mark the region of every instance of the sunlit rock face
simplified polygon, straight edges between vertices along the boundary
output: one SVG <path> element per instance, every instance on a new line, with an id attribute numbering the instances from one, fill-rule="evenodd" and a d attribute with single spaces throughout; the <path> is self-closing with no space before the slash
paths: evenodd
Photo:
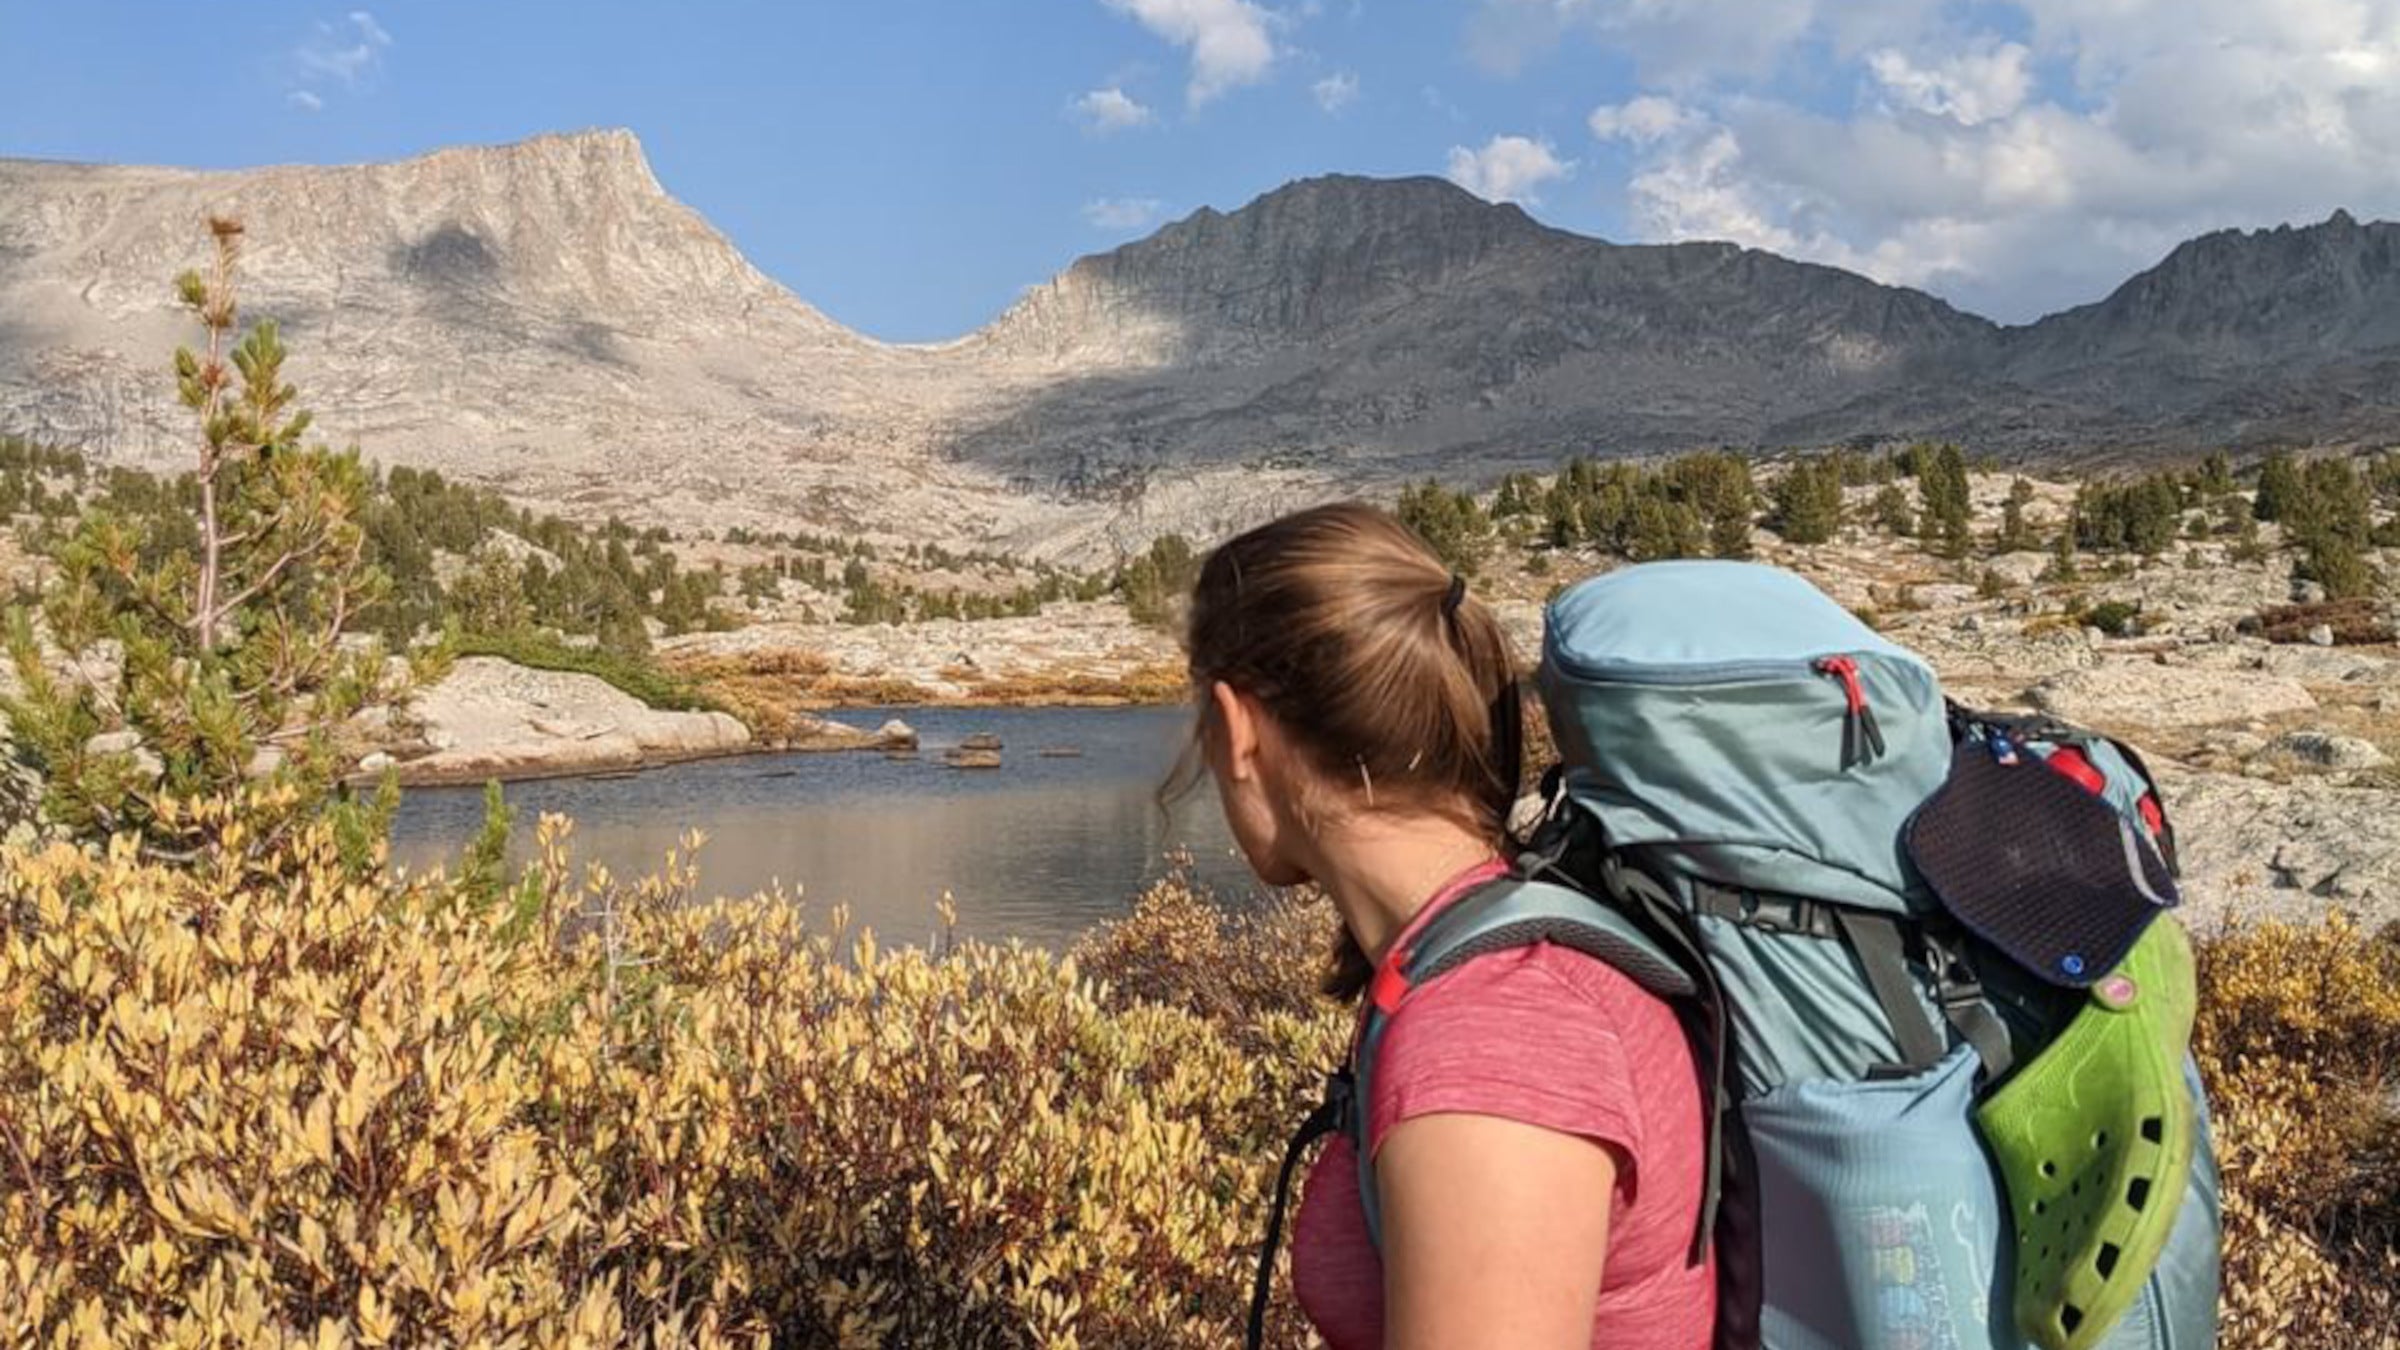
<path id="1" fill-rule="evenodd" d="M 2126 457 L 2246 444 L 2377 440 L 2400 417 L 2400 227 L 2352 221 L 2196 239 L 2104 301 L 2021 328 L 2001 328 L 1921 293 L 1723 243 L 1623 246 L 1555 230 L 1437 179 L 1314 178 L 1284 186 L 1229 214 L 1205 209 L 1111 252 L 1078 260 L 978 331 L 945 343 L 897 347 L 848 332 L 759 272 L 703 220 L 663 191 L 630 132 L 600 131 L 439 152 L 394 164 L 207 172 L 0 160 L 0 426 L 163 469 L 183 452 L 164 363 L 191 327 L 172 305 L 170 277 L 205 258 L 204 216 L 234 213 L 248 224 L 247 311 L 282 320 L 296 354 L 290 369 L 326 436 L 385 462 L 429 466 L 586 519 L 614 513 L 686 529 L 810 527 L 1100 562 L 1170 529 L 1204 537 L 1288 507 L 1429 472 L 1462 482 L 1579 453 L 1635 455 L 1717 445 L 1766 448 L 1934 434 L 2022 458 Z"/>

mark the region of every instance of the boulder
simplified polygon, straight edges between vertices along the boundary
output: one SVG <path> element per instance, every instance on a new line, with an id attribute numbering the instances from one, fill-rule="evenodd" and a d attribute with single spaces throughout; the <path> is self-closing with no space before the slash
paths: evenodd
<path id="1" fill-rule="evenodd" d="M 532 670 L 492 656 L 461 658 L 442 681 L 418 693 L 410 708 L 433 752 L 398 764 L 403 783 L 462 782 L 591 773 L 738 752 L 750 747 L 749 732 L 739 721 L 719 711 L 657 711 L 592 675 Z"/>
<path id="2" fill-rule="evenodd" d="M 795 716 L 780 745 L 783 749 L 808 752 L 837 752 L 879 748 L 882 743 L 876 735 L 832 719 L 802 714 Z"/>
<path id="3" fill-rule="evenodd" d="M 944 761 L 950 768 L 967 770 L 999 769 L 1003 763 L 1002 755 L 998 750 L 976 749 L 960 746 L 945 752 Z"/>
<path id="4" fill-rule="evenodd" d="M 164 773 L 163 761 L 143 743 L 137 731 L 128 729 L 94 735 L 87 740 L 84 747 L 87 754 L 98 757 L 129 756 L 133 759 L 136 775 L 144 779 L 156 779 Z"/>
<path id="5" fill-rule="evenodd" d="M 888 720 L 875 734 L 877 742 L 886 750 L 915 749 L 919 743 L 918 733 L 906 722 L 896 718 Z"/>
<path id="6" fill-rule="evenodd" d="M 2185 727 L 2244 721 L 2316 709 L 2317 702 L 2302 685 L 2291 679 L 2202 668 L 2117 661 L 2060 673 L 2035 684 L 2025 695 L 2035 707 L 2064 719 L 2094 727 Z"/>
<path id="7" fill-rule="evenodd" d="M 2267 753 L 2297 763 L 2335 771 L 2355 771 L 2382 767 L 2389 759 L 2374 743 L 2359 737 L 2314 730 L 2288 732 L 2267 746 Z"/>
<path id="8" fill-rule="evenodd" d="M 2035 551 L 2018 551 L 1999 555 L 1989 560 L 1986 565 L 1989 570 L 1997 574 L 2005 581 L 2016 586 L 2030 585 L 2040 578 L 2049 565 L 2051 559 L 2047 553 Z"/>
<path id="9" fill-rule="evenodd" d="M 1001 740 L 995 733 L 974 733 L 963 738 L 959 743 L 958 749 L 970 751 L 986 751 L 997 752 L 1003 748 Z"/>
<path id="10" fill-rule="evenodd" d="M 2372 929 L 2400 917 L 2400 805 L 2392 792 L 2344 787 L 2318 777 L 2283 783 L 2222 774 L 2187 772 L 2170 763 L 2155 763 L 2166 804 L 2176 827 L 2186 921 L 2201 929 L 2264 919 L 2312 922 L 2331 906 L 2349 910 Z"/>

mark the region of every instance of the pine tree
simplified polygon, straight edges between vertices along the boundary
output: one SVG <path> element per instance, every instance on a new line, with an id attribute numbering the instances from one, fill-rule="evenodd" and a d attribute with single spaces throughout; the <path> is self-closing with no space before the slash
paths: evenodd
<path id="1" fill-rule="evenodd" d="M 2013 479 L 2003 507 L 2003 518 L 1997 545 L 2001 552 L 2029 551 L 2036 543 L 2036 538 L 2025 516 L 2025 509 L 2034 499 L 2034 489 L 2029 481 L 2020 476 Z"/>
<path id="2" fill-rule="evenodd" d="M 1402 490 L 1396 512 L 1401 522 L 1417 534 L 1451 569 L 1463 575 L 1473 576 L 1489 551 L 1491 531 L 1491 521 L 1470 494 L 1450 492 L 1432 479 Z"/>
<path id="3" fill-rule="evenodd" d="M 86 512 L 57 554 L 58 573 L 39 600 L 50 637 L 79 675 L 97 668 L 93 650 L 106 638 L 122 644 L 123 672 L 117 687 L 81 678 L 60 679 L 43 658 L 29 611 L 11 610 L 8 642 L 23 692 L 0 703 L 15 736 L 48 778 L 45 808 L 55 821 L 81 833 L 134 835 L 153 853 L 178 857 L 227 843 L 220 831 L 238 828 L 245 848 L 262 847 L 317 810 L 342 812 L 348 837 L 363 839 L 381 815 L 336 790 L 356 754 L 335 731 L 362 707 L 403 693 L 377 647 L 342 640 L 388 593 L 388 578 L 368 561 L 362 514 L 371 482 L 355 451 L 338 453 L 303 443 L 310 420 L 281 374 L 287 353 L 271 320 L 241 331 L 234 277 L 244 228 L 233 219 L 210 219 L 214 261 L 208 276 L 186 271 L 174 289 L 206 334 L 205 354 L 179 348 L 174 363 L 178 392 L 196 427 L 189 516 L 129 517 L 104 503 Z M 248 809 L 198 824 L 184 803 L 236 795 Z M 154 521 L 175 521 L 173 551 L 154 552 Z"/>
<path id="4" fill-rule="evenodd" d="M 1969 482 L 1962 454 L 1956 445 L 1945 444 L 1927 453 L 1925 446 L 1911 448 L 1924 515 L 1922 533 L 1933 542 L 1935 551 L 1946 558 L 1964 558 L 1971 549 L 1972 539 Z"/>
<path id="5" fill-rule="evenodd" d="M 1912 537 L 1916 532 L 1916 519 L 1905 492 L 1895 483 L 1885 483 L 1873 498 L 1870 509 L 1876 524 L 1894 537 Z"/>
<path id="6" fill-rule="evenodd" d="M 2080 519 L 2072 511 L 2068 519 L 2062 523 L 2053 541 L 2050 560 L 2041 575 L 2042 580 L 2058 583 L 2072 583 L 2080 579 L 2080 570 L 2077 560 L 2077 540 L 2080 529 Z"/>
<path id="7" fill-rule="evenodd" d="M 2272 453 L 2262 464 L 2253 509 L 2256 519 L 2266 522 L 2282 522 L 2291 505 L 2304 493 L 2300 469 L 2289 452 Z"/>
<path id="8" fill-rule="evenodd" d="M 1794 464 L 1773 488 L 1774 528 L 1788 542 L 1800 546 L 1827 543 L 1839 528 L 1842 511 L 1843 471 L 1840 463 L 1830 457 Z"/>

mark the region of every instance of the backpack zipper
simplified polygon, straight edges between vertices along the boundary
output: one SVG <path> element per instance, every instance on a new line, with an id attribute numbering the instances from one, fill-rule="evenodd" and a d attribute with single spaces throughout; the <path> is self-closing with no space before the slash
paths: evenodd
<path id="1" fill-rule="evenodd" d="M 1820 657 L 1812 665 L 1816 672 L 1834 677 L 1840 682 L 1846 703 L 1843 737 L 1842 767 L 1845 771 L 1855 766 L 1869 763 L 1886 753 L 1885 743 L 1863 687 L 1854 658 L 1844 655 Z"/>
<path id="2" fill-rule="evenodd" d="M 1763 682 L 1806 679 L 1814 669 L 1810 658 L 1778 658 L 1658 664 L 1622 661 L 1582 659 L 1554 647 L 1549 652 L 1552 664 L 1571 676 L 1589 681 L 1670 687 Z"/>
<path id="3" fill-rule="evenodd" d="M 1673 663 L 1646 663 L 1581 659 L 1552 645 L 1547 654 L 1552 665 L 1570 677 L 1589 682 L 1670 688 L 1689 688 L 1775 682 L 1797 682 L 1826 675 L 1839 681 L 1845 704 L 1841 766 L 1843 770 L 1872 762 L 1889 752 L 1864 688 L 1855 656 L 1837 653 L 1808 657 Z"/>

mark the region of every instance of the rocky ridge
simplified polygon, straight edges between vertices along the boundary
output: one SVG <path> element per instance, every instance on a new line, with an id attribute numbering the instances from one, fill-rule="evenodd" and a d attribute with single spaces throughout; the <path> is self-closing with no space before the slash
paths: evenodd
<path id="1" fill-rule="evenodd" d="M 1435 179 L 1313 178 L 1282 187 L 1231 213 L 1205 209 L 1124 247 L 1076 262 L 980 331 L 949 343 L 894 347 L 846 331 L 756 271 L 727 240 L 663 190 L 631 134 L 610 130 L 443 151 L 394 164 L 209 172 L 0 161 L 0 427 L 155 466 L 173 462 L 178 432 L 158 369 L 184 330 L 165 281 L 198 258 L 204 213 L 237 212 L 250 223 L 249 308 L 291 328 L 299 378 L 328 436 L 589 518 L 615 512 L 689 529 L 808 527 L 1100 562 L 1170 529 L 1205 538 L 1279 509 L 1437 468 L 1453 480 L 1554 461 L 1565 448 L 1621 453 L 1943 435 L 1995 453 L 2053 457 L 2376 439 L 2400 419 L 2400 227 L 2351 220 L 2195 239 L 2100 303 L 2005 329 L 1918 292 L 1724 243 L 1622 246 L 1553 229 Z"/>

